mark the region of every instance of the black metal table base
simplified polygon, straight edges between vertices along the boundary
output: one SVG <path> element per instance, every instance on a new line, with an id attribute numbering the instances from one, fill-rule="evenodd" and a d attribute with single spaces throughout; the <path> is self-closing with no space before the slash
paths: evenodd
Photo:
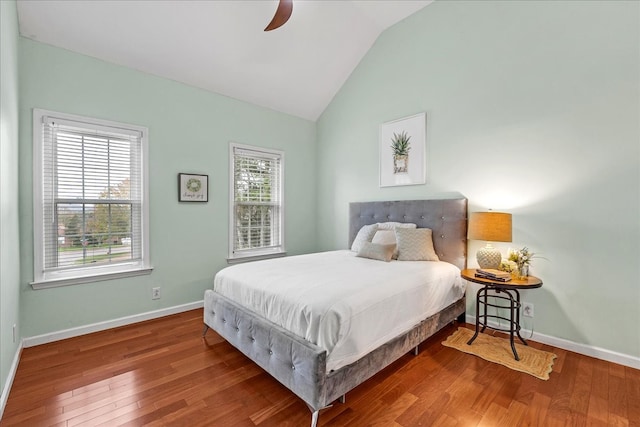
<path id="1" fill-rule="evenodd" d="M 510 343 L 515 358 L 518 362 L 520 359 L 515 347 L 514 338 L 516 335 L 524 345 L 528 345 L 526 341 L 520 336 L 520 310 L 521 304 L 519 290 L 499 288 L 490 284 L 487 284 L 477 291 L 476 306 L 476 320 L 475 333 L 471 339 L 467 342 L 468 346 L 472 344 L 480 332 L 484 332 L 486 328 L 504 332 L 509 332 L 510 336 Z M 509 322 L 509 329 L 494 327 L 488 325 L 488 319 L 500 319 Z M 488 307 L 494 307 L 498 309 L 505 309 L 509 310 L 510 316 L 509 318 L 504 317 L 497 314 L 493 315 L 488 314 Z M 508 301 L 509 305 L 499 305 L 495 303 L 489 303 L 488 297 Z M 480 315 L 480 305 L 483 305 L 483 313 Z M 500 294 L 507 294 L 505 296 Z"/>

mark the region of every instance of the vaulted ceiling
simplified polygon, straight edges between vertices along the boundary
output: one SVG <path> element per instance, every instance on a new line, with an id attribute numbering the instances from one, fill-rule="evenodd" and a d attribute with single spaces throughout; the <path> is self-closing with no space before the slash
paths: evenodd
<path id="1" fill-rule="evenodd" d="M 429 4 L 432 0 L 395 1 L 391 0 L 339 0 L 294 0 L 292 17 L 284 26 L 269 32 L 262 31 L 274 15 L 278 2 L 274 0 L 235 0 L 230 1 L 212 0 L 18 0 L 18 15 L 21 35 L 28 38 L 238 99 L 310 120 L 318 118 L 365 54 L 384 30 Z"/>

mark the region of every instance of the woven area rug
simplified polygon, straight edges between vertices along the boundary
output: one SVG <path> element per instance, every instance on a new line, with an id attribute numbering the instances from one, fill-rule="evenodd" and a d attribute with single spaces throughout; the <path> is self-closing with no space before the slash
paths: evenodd
<path id="1" fill-rule="evenodd" d="M 471 354 L 478 356 L 488 361 L 500 364 L 514 370 L 529 374 L 543 380 L 548 380 L 556 355 L 552 353 L 540 350 L 521 344 L 516 343 L 516 350 L 520 358 L 520 362 L 515 360 L 508 338 L 497 337 L 481 333 L 478 336 L 471 345 L 467 345 L 468 340 L 473 336 L 474 331 L 466 328 L 458 328 L 458 330 L 448 337 L 446 341 L 442 342 L 443 345 Z"/>

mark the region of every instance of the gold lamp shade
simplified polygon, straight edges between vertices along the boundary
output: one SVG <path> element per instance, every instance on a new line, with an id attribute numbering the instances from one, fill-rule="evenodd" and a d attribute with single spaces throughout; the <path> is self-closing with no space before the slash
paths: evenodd
<path id="1" fill-rule="evenodd" d="M 479 250 L 476 255 L 479 266 L 484 269 L 498 269 L 502 258 L 500 251 L 492 247 L 490 242 L 512 242 L 512 215 L 508 213 L 494 212 L 489 212 L 475 212 L 470 214 L 468 226 L 468 239 L 473 240 L 483 240 L 487 242 L 487 245 Z"/>

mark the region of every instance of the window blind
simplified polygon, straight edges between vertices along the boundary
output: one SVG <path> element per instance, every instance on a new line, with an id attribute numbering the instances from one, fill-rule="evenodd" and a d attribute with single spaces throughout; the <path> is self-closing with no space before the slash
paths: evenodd
<path id="1" fill-rule="evenodd" d="M 282 226 L 283 218 L 282 195 L 282 153 L 273 151 L 256 149 L 238 146 L 233 146 L 232 152 L 233 180 L 233 217 L 232 256 L 255 255 L 283 251 Z"/>
<path id="2" fill-rule="evenodd" d="M 42 207 L 44 246 L 44 272 L 60 270 L 75 270 L 107 265 L 141 261 L 143 256 L 142 227 L 143 212 L 142 133 L 138 131 L 92 123 L 45 116 L 42 121 Z"/>

